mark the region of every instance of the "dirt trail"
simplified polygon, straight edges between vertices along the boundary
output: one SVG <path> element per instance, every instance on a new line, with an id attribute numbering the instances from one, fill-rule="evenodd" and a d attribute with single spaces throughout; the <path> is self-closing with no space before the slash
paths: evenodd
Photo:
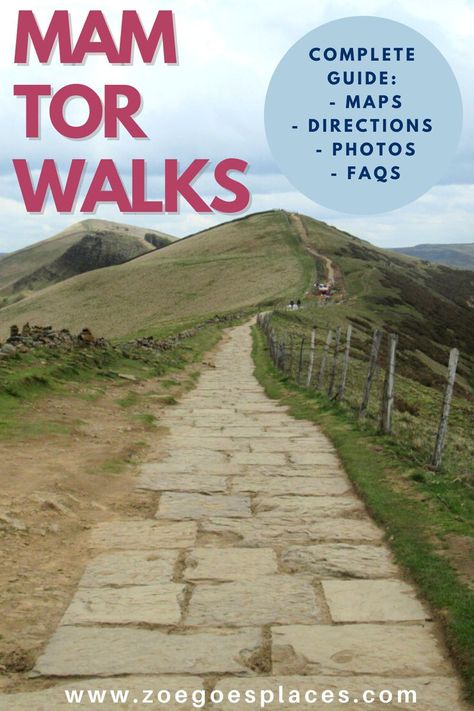
<path id="1" fill-rule="evenodd" d="M 327 281 L 332 284 L 336 284 L 336 276 L 334 266 L 331 260 L 326 256 L 317 252 L 317 251 L 307 245 L 307 240 L 308 238 L 306 230 L 300 216 L 296 213 L 291 213 L 289 217 L 293 225 L 301 238 L 307 252 L 313 256 L 322 260 L 325 264 L 327 275 Z"/>
<path id="2" fill-rule="evenodd" d="M 349 483 L 332 445 L 313 424 L 291 418 L 284 407 L 268 399 L 254 378 L 249 325 L 233 329 L 194 391 L 187 394 L 164 418 L 169 431 L 140 470 L 137 488 L 155 502 L 155 518 L 144 515 L 101 523 L 92 529 L 89 543 L 91 557 L 63 619 L 35 663 L 35 674 L 50 688 L 32 693 L 0 696 L 0 710 L 67 709 L 63 688 L 131 689 L 130 700 L 120 708 L 135 709 L 144 689 L 273 689 L 347 690 L 360 701 L 362 689 L 416 689 L 419 711 L 461 710 L 458 682 L 443 648 L 437 640 L 437 629 L 412 586 L 406 583 L 376 527 Z M 215 707 L 224 710 L 249 708 L 248 704 L 224 700 Z M 110 711 L 118 707 L 109 700 L 100 707 Z M 370 708 L 381 711 L 387 704 L 373 703 Z M 334 704 L 332 708 L 348 708 L 347 704 Z M 297 708 L 313 708 L 301 702 Z M 288 703 L 270 708 L 289 708 Z"/>
<path id="3" fill-rule="evenodd" d="M 163 409 L 158 397 L 179 394 L 187 374 L 175 375 L 176 385 L 160 390 L 159 381 L 138 382 L 122 381 L 110 383 L 71 385 L 67 394 L 49 396 L 35 402 L 21 415 L 21 426 L 9 440 L 0 442 L 1 479 L 2 493 L 0 504 L 0 690 L 20 681 L 22 673 L 30 669 L 44 644 L 56 628 L 76 587 L 89 554 L 88 541 L 90 528 L 114 517 L 134 516 L 153 511 L 154 501 L 145 493 L 135 489 L 133 464 L 158 446 L 162 430 L 158 427 Z M 140 418 L 143 413 L 157 418 L 157 428 L 152 428 Z M 124 398 L 133 398 L 135 405 L 125 408 L 118 403 Z"/>

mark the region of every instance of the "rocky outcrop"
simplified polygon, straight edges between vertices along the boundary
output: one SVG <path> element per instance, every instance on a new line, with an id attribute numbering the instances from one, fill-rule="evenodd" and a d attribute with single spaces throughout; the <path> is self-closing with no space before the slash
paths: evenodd
<path id="1" fill-rule="evenodd" d="M 0 346 L 0 359 L 10 358 L 14 356 L 18 353 L 25 353 L 32 349 L 48 347 L 53 348 L 61 348 L 65 350 L 70 350 L 77 347 L 108 347 L 108 343 L 104 338 L 95 338 L 89 328 L 85 328 L 77 335 L 72 334 L 68 329 L 55 330 L 50 326 L 31 326 L 27 322 L 21 329 L 16 325 L 10 326 L 10 335 L 5 344 Z"/>
<path id="2" fill-rule="evenodd" d="M 0 360 L 5 360 L 21 353 L 26 353 L 32 349 L 43 348 L 57 348 L 65 350 L 71 350 L 75 348 L 112 348 L 120 351 L 123 356 L 132 358 L 139 357 L 140 351 L 146 350 L 159 353 L 176 347 L 182 340 L 193 337 L 199 330 L 212 323 L 224 323 L 232 321 L 239 316 L 233 315 L 215 316 L 195 326 L 162 339 L 157 338 L 151 335 L 114 345 L 102 337 L 95 337 L 90 329 L 86 327 L 78 334 L 73 334 L 67 329 L 55 330 L 50 326 L 43 326 L 24 324 L 21 329 L 15 324 L 10 326 L 10 335 L 4 344 L 0 344 Z"/>

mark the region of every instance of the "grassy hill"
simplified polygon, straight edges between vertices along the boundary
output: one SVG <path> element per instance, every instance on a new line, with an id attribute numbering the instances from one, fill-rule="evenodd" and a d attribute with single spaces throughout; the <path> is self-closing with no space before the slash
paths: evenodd
<path id="1" fill-rule="evenodd" d="M 79 330 L 86 325 L 96 333 L 111 337 L 122 337 L 132 333 L 168 328 L 175 328 L 177 324 L 301 294 L 311 280 L 312 258 L 301 248 L 300 239 L 283 211 L 273 211 L 249 216 L 205 231 L 174 243 L 165 249 L 152 252 L 126 263 L 83 274 L 54 285 L 0 311 L 0 338 L 6 334 L 9 324 L 17 322 L 43 323 Z"/>
<path id="2" fill-rule="evenodd" d="M 392 251 L 380 249 L 366 242 L 311 218 L 292 215 L 291 219 L 300 230 L 304 244 L 315 254 L 316 269 L 323 280 L 328 276 L 328 263 L 332 265 L 338 293 L 335 299 L 338 307 L 317 311 L 317 319 L 328 327 L 350 322 L 359 330 L 359 335 L 369 337 L 376 326 L 400 333 L 399 360 L 403 373 L 427 384 L 441 383 L 450 348 L 458 347 L 462 355 L 459 372 L 465 383 L 474 386 L 474 272 L 467 270 L 455 270 L 444 266 L 421 261 Z"/>
<path id="3" fill-rule="evenodd" d="M 83 242 L 76 234 L 79 226 L 85 233 L 90 226 L 87 221 L 56 238 L 35 246 L 39 249 L 58 249 L 57 242 L 77 240 L 52 263 L 61 266 L 64 280 L 0 311 L 0 338 L 10 323 L 28 321 L 68 327 L 77 330 L 85 326 L 109 337 L 121 337 L 134 333 L 173 327 L 214 314 L 297 297 L 307 291 L 314 280 L 333 276 L 338 288 L 338 308 L 320 312 L 329 320 L 352 321 L 368 332 L 378 324 L 401 332 L 400 351 L 407 364 L 421 379 L 437 369 L 437 364 L 444 364 L 449 347 L 458 346 L 464 355 L 462 367 L 466 381 L 472 376 L 470 359 L 474 354 L 474 273 L 420 261 L 400 253 L 381 249 L 317 220 L 277 210 L 250 215 L 177 241 L 163 250 L 153 251 L 128 262 L 67 278 L 67 255 Z M 28 262 L 35 247 L 22 251 Z M 10 257 L 21 263 L 21 252 Z M 123 240 L 118 240 L 114 248 L 119 252 Z M 75 258 L 75 268 L 80 271 L 80 258 Z M 103 239 L 112 249 L 114 240 Z"/>
<path id="4" fill-rule="evenodd" d="M 73 225 L 55 236 L 4 256 L 0 261 L 0 298 L 3 297 L 4 303 L 21 298 L 29 292 L 38 290 L 83 272 L 118 263 L 124 262 L 172 242 L 174 238 L 155 231 L 103 220 L 89 219 Z"/>
<path id="5" fill-rule="evenodd" d="M 425 260 L 463 269 L 474 270 L 474 242 L 467 244 L 422 244 L 410 247 L 395 248 L 393 251 L 399 252 Z"/>
<path id="6" fill-rule="evenodd" d="M 260 309 L 274 310 L 272 324 L 278 337 L 284 339 L 291 365 L 282 375 L 270 366 L 261 333 L 253 333 L 257 375 L 273 396 L 292 408 L 293 415 L 316 421 L 332 436 L 345 467 L 379 523 L 383 523 L 394 551 L 446 627 L 448 641 L 466 678 L 471 677 L 474 642 L 472 608 L 472 570 L 474 491 L 474 444 L 472 432 L 474 417 L 474 271 L 454 269 L 377 247 L 315 219 L 278 210 L 243 217 L 191 236 L 123 263 L 71 276 L 0 310 L 0 340 L 7 335 L 10 324 L 37 323 L 78 331 L 87 325 L 96 334 L 119 340 L 143 333 L 166 334 L 217 314 Z M 354 326 L 345 399 L 337 404 L 326 395 L 329 372 L 337 362 L 330 351 L 322 389 L 301 388 L 300 363 L 307 368 L 310 327 L 317 325 L 316 374 L 321 365 L 325 336 L 338 325 L 345 329 L 349 323 Z M 386 354 L 385 335 L 366 419 L 358 421 L 357 412 L 367 375 L 367 362 L 373 330 L 378 327 L 399 333 L 396 376 L 393 436 L 380 436 L 378 430 Z M 43 351 L 40 363 L 21 371 L 36 356 L 31 352 L 3 362 L 4 422 L 11 426 L 13 401 L 19 401 L 18 368 L 29 400 L 32 384 L 45 383 L 44 369 L 61 370 L 70 378 L 70 359 L 83 356 L 88 368 L 95 367 L 89 352 L 66 354 Z M 439 421 L 449 350 L 456 345 L 461 352 L 442 471 L 434 473 L 428 465 Z M 202 353 L 214 344 L 218 334 L 200 330 L 200 347 L 194 351 L 188 340 L 182 343 L 182 354 L 202 361 Z M 326 304 L 317 294 L 316 282 L 333 280 L 337 291 Z M 72 242 L 39 265 L 36 260 L 35 269 L 61 262 Z M 158 354 L 153 365 L 155 377 L 165 367 L 167 355 Z M 303 298 L 302 310 L 287 310 L 288 299 Z M 15 281 L 21 277 L 21 257 L 17 263 Z M 139 359 L 126 359 L 132 368 L 141 365 Z M 169 352 L 170 368 L 176 368 L 175 355 Z M 53 239 L 47 248 L 58 249 Z M 33 272 L 31 264 L 22 276 Z"/>

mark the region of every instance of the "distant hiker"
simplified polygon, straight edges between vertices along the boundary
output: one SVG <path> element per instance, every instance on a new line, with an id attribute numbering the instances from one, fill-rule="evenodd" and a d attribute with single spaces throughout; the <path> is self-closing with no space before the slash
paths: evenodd
<path id="1" fill-rule="evenodd" d="M 290 300 L 288 307 L 288 309 L 293 310 L 295 307 L 294 301 L 292 300 Z"/>
<path id="2" fill-rule="evenodd" d="M 301 308 L 301 301 L 299 298 L 296 303 L 296 308 L 299 309 Z"/>

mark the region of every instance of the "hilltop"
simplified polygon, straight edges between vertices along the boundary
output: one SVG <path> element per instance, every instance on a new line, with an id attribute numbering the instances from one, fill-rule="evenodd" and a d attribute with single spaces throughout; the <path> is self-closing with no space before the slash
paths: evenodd
<path id="1" fill-rule="evenodd" d="M 469 243 L 465 244 L 422 244 L 411 247 L 394 248 L 393 251 L 403 253 L 420 259 L 463 269 L 474 270 L 474 243 Z"/>
<path id="2" fill-rule="evenodd" d="M 327 278 L 330 263 L 340 300 L 338 309 L 326 309 L 321 317 L 330 325 L 349 321 L 368 337 L 375 327 L 382 327 L 399 333 L 399 358 L 406 373 L 427 384 L 442 382 L 440 367 L 445 368 L 449 349 L 455 347 L 460 349 L 462 356 L 460 372 L 471 385 L 474 381 L 474 271 L 455 269 L 422 261 L 393 251 L 378 248 L 368 242 L 304 216 L 292 216 L 293 221 L 298 224 L 305 244 L 315 253 L 322 255 L 316 258 L 318 272 Z"/>
<path id="3" fill-rule="evenodd" d="M 86 325 L 96 333 L 109 337 L 120 337 L 148 331 L 172 330 L 182 324 L 241 309 L 281 303 L 304 294 L 313 299 L 311 286 L 315 280 L 331 278 L 336 284 L 338 309 L 325 309 L 320 316 L 327 320 L 351 321 L 367 334 L 377 325 L 399 331 L 401 357 L 419 378 L 428 379 L 446 360 L 448 348 L 457 346 L 463 354 L 462 372 L 468 382 L 474 356 L 474 272 L 432 264 L 378 247 L 315 219 L 276 210 L 247 216 L 176 241 L 162 250 L 149 252 L 125 263 L 70 277 L 0 311 L 0 332 L 4 337 L 10 323 L 44 323 L 77 331 Z M 64 260 L 64 251 L 58 260 Z"/>
<path id="4" fill-rule="evenodd" d="M 273 301 L 299 293 L 310 280 L 312 265 L 308 255 L 301 248 L 296 234 L 289 224 L 286 212 L 276 211 L 257 214 L 224 224 L 175 242 L 163 250 L 155 251 L 123 264 L 76 276 L 52 286 L 0 311 L 0 328 L 4 336 L 9 323 L 26 321 L 44 323 L 79 330 L 86 324 L 94 331 L 108 337 L 117 337 L 165 326 L 173 327 L 180 323 Z"/>
<path id="5" fill-rule="evenodd" d="M 30 292 L 45 288 L 50 285 L 84 272 L 125 262 L 138 256 L 170 244 L 175 238 L 156 231 L 98 219 L 90 219 L 76 223 L 53 237 L 4 256 L 0 261 L 0 295 L 5 303 L 22 298 Z"/>

